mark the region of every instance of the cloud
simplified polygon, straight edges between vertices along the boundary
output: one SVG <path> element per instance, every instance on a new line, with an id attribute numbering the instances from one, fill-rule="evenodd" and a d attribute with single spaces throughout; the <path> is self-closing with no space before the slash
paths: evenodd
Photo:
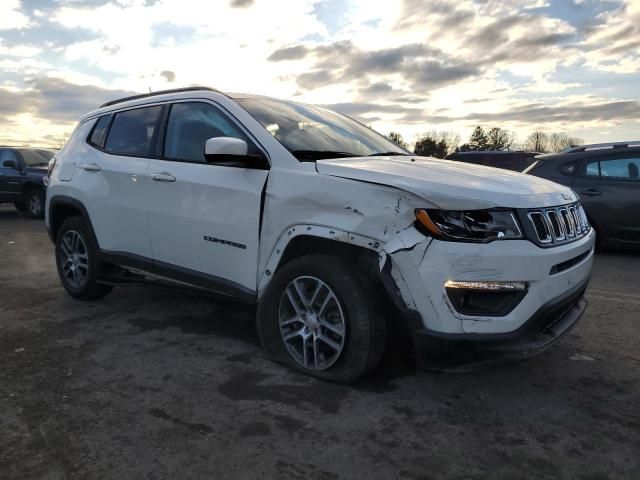
<path id="1" fill-rule="evenodd" d="M 230 5 L 234 8 L 247 8 L 253 5 L 254 1 L 255 0 L 231 0 Z"/>
<path id="2" fill-rule="evenodd" d="M 191 0 L 1 0 L 0 9 L 0 132 L 32 132 L 42 137 L 68 127 L 78 116 L 106 100 L 131 93 L 205 83 L 223 90 L 252 92 L 332 106 L 384 129 L 402 131 L 406 138 L 419 129 L 459 129 L 464 137 L 469 124 L 486 122 L 524 131 L 530 125 L 551 123 L 570 130 L 589 123 L 594 129 L 583 137 L 629 136 L 640 128 L 636 103 L 640 66 L 640 0 L 585 1 L 562 8 L 543 0 L 389 0 L 381 3 L 368 0 L 278 0 L 276 9 L 273 0 L 234 0 L 215 2 Z M 595 127 L 617 124 L 614 131 Z M 24 116 L 16 120 L 20 108 Z"/>
<path id="3" fill-rule="evenodd" d="M 164 70 L 160 72 L 160 76 L 166 79 L 168 83 L 174 82 L 176 78 L 176 74 L 172 71 L 166 70 Z"/>
<path id="4" fill-rule="evenodd" d="M 588 66 L 597 70 L 619 73 L 640 73 L 640 0 L 626 0 L 616 9 L 602 13 L 595 19 L 595 23 L 585 30 L 585 39 L 578 45 L 584 50 Z"/>
<path id="5" fill-rule="evenodd" d="M 298 60 L 303 58 L 307 55 L 308 51 L 307 47 L 303 45 L 297 45 L 295 46 L 282 48 L 275 51 L 268 57 L 268 60 L 274 62 L 288 60 Z"/>
<path id="6" fill-rule="evenodd" d="M 78 85 L 67 82 L 61 79 L 44 77 L 31 80 L 28 84 L 28 88 L 22 91 L 11 90 L 6 88 L 0 88 L 0 116 L 9 117 L 21 114 L 28 113 L 33 116 L 43 118 L 50 122 L 59 122 L 68 123 L 77 121 L 81 115 L 97 108 L 106 101 L 131 95 L 135 92 L 120 90 L 111 90 L 89 85 Z"/>
<path id="7" fill-rule="evenodd" d="M 21 29 L 27 27 L 30 23 L 29 18 L 21 12 L 20 0 L 3 0 L 0 4 L 0 30 L 15 29 Z"/>
<path id="8" fill-rule="evenodd" d="M 541 104 L 531 104 L 500 112 L 484 113 L 473 113 L 466 115 L 463 119 L 481 122 L 505 122 L 514 121 L 530 125 L 534 124 L 582 122 L 601 121 L 609 122 L 613 120 L 618 121 L 626 119 L 637 120 L 640 116 L 640 102 L 633 100 L 621 100 L 596 103 L 579 102 L 556 106 Z"/>
<path id="9" fill-rule="evenodd" d="M 358 118 L 362 121 L 368 123 L 380 120 L 380 115 L 392 115 L 398 118 L 403 122 L 410 123 L 417 121 L 424 122 L 428 117 L 424 109 L 410 107 L 394 104 L 382 104 L 362 102 L 343 102 L 324 105 L 325 107 L 348 116 Z"/>
<path id="10" fill-rule="evenodd" d="M 471 63 L 455 59 L 446 60 L 446 56 L 440 51 L 424 45 L 416 43 L 376 50 L 362 50 L 351 43 L 342 41 L 297 52 L 302 58 L 313 57 L 314 61 L 313 70 L 299 74 L 296 79 L 299 86 L 308 89 L 318 88 L 334 83 L 364 82 L 373 75 L 388 76 L 400 75 L 421 91 L 460 81 L 481 73 L 480 67 Z M 272 56 L 281 52 L 276 50 Z"/>
<path id="11" fill-rule="evenodd" d="M 376 96 L 382 94 L 387 94 L 391 92 L 393 88 L 389 83 L 385 82 L 377 82 L 360 89 L 359 92 L 362 95 L 372 95 Z"/>

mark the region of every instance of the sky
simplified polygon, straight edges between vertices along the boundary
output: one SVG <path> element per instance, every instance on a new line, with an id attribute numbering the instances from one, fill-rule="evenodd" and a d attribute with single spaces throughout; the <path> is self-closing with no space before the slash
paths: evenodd
<path id="1" fill-rule="evenodd" d="M 521 140 L 531 131 L 564 132 L 588 143 L 640 139 L 640 0 L 121 0 L 0 0 L 0 144 L 58 146 L 67 138 L 80 116 L 108 100 L 137 93 L 202 84 L 224 91 L 253 93 L 323 105 L 356 118 L 382 132 L 399 131 L 410 143 L 421 133 L 434 130 L 457 132 L 465 142 L 475 125 L 512 129 Z"/>

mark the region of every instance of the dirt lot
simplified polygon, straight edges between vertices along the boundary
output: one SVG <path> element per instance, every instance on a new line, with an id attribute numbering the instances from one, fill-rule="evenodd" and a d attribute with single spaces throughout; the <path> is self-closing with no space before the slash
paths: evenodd
<path id="1" fill-rule="evenodd" d="M 87 303 L 71 300 L 58 283 L 50 244 L 42 222 L 23 219 L 9 207 L 0 207 L 0 478 L 156 479 L 165 478 L 361 478 L 374 479 L 411 478 L 640 478 L 640 255 L 599 255 L 588 295 L 589 313 L 565 340 L 534 360 L 484 368 L 470 373 L 444 374 L 414 371 L 390 354 L 376 376 L 354 387 L 335 386 L 298 375 L 266 360 L 258 347 L 253 310 L 181 293 L 135 287 L 119 289 L 102 301 Z"/>

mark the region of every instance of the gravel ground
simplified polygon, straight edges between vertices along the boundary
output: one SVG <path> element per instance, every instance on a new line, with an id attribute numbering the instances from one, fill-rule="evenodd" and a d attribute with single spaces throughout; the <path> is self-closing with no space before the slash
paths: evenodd
<path id="1" fill-rule="evenodd" d="M 466 373 L 415 372 L 396 354 L 388 354 L 376 376 L 350 388 L 312 380 L 266 360 L 258 345 L 252 309 L 188 294 L 141 287 L 119 288 L 103 300 L 87 303 L 72 300 L 58 283 L 51 246 L 41 221 L 26 220 L 9 207 L 0 207 L 0 478 L 4 479 L 277 478 L 307 479 L 530 478 L 571 479 L 640 478 L 640 289 L 640 255 L 599 254 L 587 296 L 590 304 L 586 316 L 567 338 L 533 360 L 486 367 Z"/>

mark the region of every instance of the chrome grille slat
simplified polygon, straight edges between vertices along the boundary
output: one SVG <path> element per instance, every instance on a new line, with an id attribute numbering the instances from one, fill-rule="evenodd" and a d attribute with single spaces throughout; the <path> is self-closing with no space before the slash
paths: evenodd
<path id="1" fill-rule="evenodd" d="M 529 211 L 527 214 L 539 243 L 548 246 L 558 243 L 568 243 L 582 237 L 588 233 L 591 228 L 589 224 L 584 210 L 580 204 L 576 204 L 563 206 L 538 209 Z"/>
<path id="2" fill-rule="evenodd" d="M 555 209 L 546 211 L 546 216 L 552 227 L 555 240 L 562 240 L 566 239 L 564 226 Z"/>
<path id="3" fill-rule="evenodd" d="M 576 225 L 577 233 L 582 233 L 583 228 L 582 227 L 581 223 L 578 217 L 577 211 L 577 207 L 571 207 L 571 211 Z"/>
<path id="4" fill-rule="evenodd" d="M 528 216 L 534 226 L 538 239 L 542 243 L 551 243 L 552 239 L 550 231 L 550 226 L 547 220 L 545 215 L 541 212 L 530 212 Z"/>

